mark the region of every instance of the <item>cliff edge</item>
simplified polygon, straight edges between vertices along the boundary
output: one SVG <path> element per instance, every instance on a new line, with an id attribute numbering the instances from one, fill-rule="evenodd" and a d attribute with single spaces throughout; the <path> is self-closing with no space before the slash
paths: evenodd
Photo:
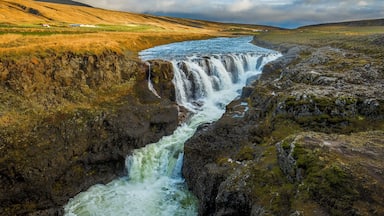
<path id="1" fill-rule="evenodd" d="M 254 43 L 260 46 L 281 51 L 285 55 L 277 60 L 266 65 L 259 80 L 243 89 L 242 97 L 228 105 L 226 113 L 218 122 L 201 128 L 185 145 L 185 155 L 183 173 L 190 188 L 200 201 L 199 215 L 380 215 L 384 214 L 384 172 L 384 165 L 382 159 L 384 155 L 384 96 L 381 91 L 384 86 L 384 65 L 378 53 L 361 49 L 352 49 L 339 43 L 310 45 L 306 43 L 301 44 L 269 42 L 255 37 Z M 379 43 L 381 35 L 359 36 L 364 43 Z M 383 44 L 376 44 L 377 49 L 383 48 Z"/>
<path id="2" fill-rule="evenodd" d="M 147 65 L 127 55 L 110 51 L 99 54 L 77 54 L 70 52 L 14 59 L 0 58 L 0 90 L 1 94 L 0 121 L 0 215 L 63 215 L 62 207 L 71 197 L 97 183 L 106 183 L 125 173 L 125 157 L 133 150 L 157 141 L 163 136 L 171 134 L 178 124 L 178 109 L 174 99 L 173 74 L 171 64 L 159 61 L 151 62 L 151 72 Z M 161 100 L 148 90 L 147 74 L 156 79 L 154 86 L 162 98 Z"/>

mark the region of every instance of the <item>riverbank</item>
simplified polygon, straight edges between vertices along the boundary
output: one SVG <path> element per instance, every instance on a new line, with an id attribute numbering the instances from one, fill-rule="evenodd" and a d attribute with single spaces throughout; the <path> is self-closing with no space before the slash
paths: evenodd
<path id="1" fill-rule="evenodd" d="M 162 71 L 161 75 L 154 72 L 153 76 L 159 81 L 154 85 L 161 93 L 166 92 L 161 101 L 148 90 L 147 81 L 148 66 L 123 55 L 108 52 L 101 55 L 78 55 L 70 53 L 39 59 L 24 59 L 12 62 L 2 61 L 3 67 L 10 74 L 2 80 L 2 109 L 0 126 L 1 154 L 0 211 L 2 215 L 47 215 L 62 214 L 62 207 L 71 197 L 97 183 L 106 183 L 125 173 L 125 157 L 135 149 L 156 141 L 165 135 L 171 134 L 178 124 L 178 107 L 168 91 L 175 91 L 171 81 L 172 73 L 167 63 L 153 62 L 152 70 Z"/>
<path id="2" fill-rule="evenodd" d="M 156 141 L 162 136 L 172 133 L 178 124 L 177 106 L 174 100 L 174 89 L 171 81 L 173 76 L 170 64 L 162 62 L 152 62 L 151 75 L 155 88 L 162 98 L 161 101 L 148 90 L 148 66 L 139 60 L 137 52 L 150 47 L 173 42 L 209 38 L 221 35 L 246 34 L 260 28 L 261 26 L 228 24 L 127 13 L 93 8 L 55 4 L 30 0 L 0 0 L 0 33 L 0 195 L 0 215 L 47 215 L 62 214 L 62 207 L 71 197 L 97 183 L 106 183 L 125 173 L 125 157 L 135 149 Z"/>
<path id="3" fill-rule="evenodd" d="M 380 42 L 381 35 L 374 33 L 367 33 L 348 36 L 356 30 L 342 33 L 303 29 L 294 31 L 269 33 L 255 36 L 254 44 L 283 52 L 283 57 L 265 66 L 260 79 L 251 86 L 244 88 L 242 97 L 228 105 L 226 114 L 217 122 L 200 130 L 185 146 L 184 174 L 188 185 L 200 201 L 199 215 L 372 215 L 380 215 L 384 213 L 383 163 L 384 113 L 384 98 L 381 90 L 384 85 L 384 66 L 381 60 L 383 46 Z M 242 104 L 248 104 L 243 118 L 234 118 Z"/>
<path id="4" fill-rule="evenodd" d="M 162 59 L 171 61 L 173 66 L 173 73 L 171 77 L 175 86 L 175 94 L 166 94 L 155 87 L 155 94 L 160 94 L 162 98 L 167 95 L 175 95 L 179 107 L 189 110 L 189 115 L 185 122 L 182 122 L 172 135 L 164 137 L 158 142 L 136 150 L 127 159 L 127 167 L 129 171 L 126 177 L 118 179 L 106 185 L 97 185 L 73 198 L 65 207 L 66 214 L 87 214 L 120 215 L 128 214 L 139 215 L 186 215 L 195 216 L 197 212 L 197 205 L 196 200 L 185 187 L 184 180 L 181 175 L 181 170 L 184 142 L 192 136 L 197 128 L 207 123 L 215 121 L 221 117 L 225 110 L 225 105 L 231 102 L 239 93 L 249 78 L 259 74 L 258 69 L 267 62 L 280 56 L 277 52 L 267 51 L 248 43 L 253 37 L 241 37 L 239 38 L 219 38 L 171 44 L 152 48 L 139 53 L 142 59 L 149 61 L 153 59 Z M 151 81 L 155 84 L 159 81 L 158 77 L 151 73 Z M 162 74 L 167 69 L 156 67 L 153 71 Z M 222 47 L 222 44 L 231 44 L 231 47 Z M 152 61 L 151 65 L 155 65 Z"/>
<path id="5" fill-rule="evenodd" d="M 156 62 L 151 74 L 156 89 L 164 100 L 160 100 L 147 89 L 148 66 L 137 59 L 137 52 L 142 49 L 171 42 L 221 36 L 251 34 L 277 29 L 263 26 L 228 24 L 126 13 L 24 0 L 1 0 L 0 45 L 0 215 L 45 215 L 62 214 L 62 206 L 71 197 L 97 183 L 105 183 L 124 173 L 125 156 L 134 149 L 157 140 L 163 135 L 171 133 L 178 123 L 177 110 L 172 93 L 171 73 L 169 63 Z M 276 118 L 268 106 L 270 96 L 280 92 L 268 84 L 275 84 L 269 81 L 252 94 L 252 88 L 246 88 L 245 101 L 255 115 L 249 118 L 251 123 L 256 116 L 265 117 L 260 126 L 245 126 L 251 135 L 242 135 L 243 123 L 227 132 L 234 130 L 234 143 L 238 143 L 236 132 L 251 141 L 252 145 L 247 142 L 240 142 L 239 158 L 230 158 L 225 153 L 217 160 L 220 167 L 237 165 L 236 161 L 257 160 L 260 155 L 270 155 L 265 160 L 276 164 L 274 143 L 297 131 L 304 131 L 302 124 L 311 126 L 311 118 L 305 119 Z M 337 36 L 350 33 L 335 32 L 336 39 L 319 40 L 317 44 L 325 44 L 343 49 L 350 50 L 342 59 L 347 58 L 338 68 L 351 68 L 357 61 L 362 71 L 356 73 L 358 78 L 348 77 L 354 82 L 364 84 L 367 79 L 373 78 L 372 85 L 376 86 L 382 73 L 380 61 L 382 41 L 379 37 L 357 37 L 377 29 L 360 28 L 353 33 L 357 36 L 350 44 L 337 40 Z M 381 130 L 380 121 L 371 122 L 372 116 L 380 116 L 381 111 L 377 112 L 376 102 L 367 100 L 367 104 L 341 97 L 341 107 L 350 107 L 364 105 L 355 117 L 357 128 L 374 127 Z M 296 185 L 280 188 L 285 175 L 280 173 L 276 181 L 280 190 L 262 190 L 255 187 L 252 200 L 257 200 L 255 195 L 272 194 L 263 198 L 261 203 L 268 207 L 268 202 L 278 206 L 285 200 L 275 194 L 296 189 Z M 295 35 L 293 31 L 269 31 L 269 41 L 284 41 L 293 40 L 307 42 L 311 35 L 317 36 L 310 31 Z M 380 136 L 361 133 L 369 142 L 373 157 L 377 154 L 376 143 Z M 278 78 L 281 71 L 275 70 L 278 66 L 267 66 L 271 74 L 264 74 L 265 80 Z M 378 200 L 381 189 L 379 184 L 377 192 L 373 193 L 368 185 L 367 200 Z M 317 118 L 314 125 L 322 126 L 329 116 L 323 115 Z M 302 106 L 300 97 L 297 104 L 293 97 L 288 100 L 290 106 Z M 257 104 L 257 98 L 265 99 L 264 112 L 258 112 L 264 105 Z M 292 52 L 292 56 L 312 56 L 312 51 L 299 54 Z M 234 102 L 227 110 L 239 111 L 239 106 Z M 219 200 L 224 206 L 231 197 L 226 198 L 224 194 Z M 207 189 L 212 184 L 212 195 L 218 187 L 208 180 Z M 347 202 L 354 202 L 356 195 L 346 197 Z M 261 164 L 269 169 L 278 167 L 278 165 Z M 219 178 L 215 184 L 225 178 L 217 171 Z M 261 150 L 252 143 L 263 143 Z M 229 128 L 224 119 L 219 125 Z M 322 206 L 321 201 L 308 202 Z M 253 212 L 264 210 L 255 206 Z M 214 172 L 217 165 L 213 164 L 210 169 Z M 277 174 L 265 172 L 266 177 Z M 327 99 L 322 107 L 329 107 Z M 337 65 L 338 59 L 328 67 Z M 318 74 L 314 73 L 310 77 L 318 78 Z M 368 41 L 373 43 L 365 44 L 360 41 Z M 364 73 L 375 70 L 379 73 Z M 307 109 L 314 109 L 311 103 Z M 331 118 L 330 123 L 339 120 Z M 291 85 L 289 79 L 284 84 Z M 265 180 L 261 187 L 270 181 Z M 372 65 L 370 59 L 376 59 Z M 325 81 L 332 82 L 333 77 Z M 360 151 L 356 143 L 355 150 Z M 253 168 L 258 173 L 256 164 Z M 266 35 L 258 33 L 261 38 Z M 274 33 L 281 36 L 272 37 Z M 369 58 L 364 57 L 369 52 Z M 295 65 L 295 60 L 289 64 Z M 305 78 L 309 76 L 300 74 Z"/>

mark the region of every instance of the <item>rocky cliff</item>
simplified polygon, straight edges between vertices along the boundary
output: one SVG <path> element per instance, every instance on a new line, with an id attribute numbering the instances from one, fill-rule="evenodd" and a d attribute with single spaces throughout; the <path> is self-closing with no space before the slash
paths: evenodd
<path id="1" fill-rule="evenodd" d="M 0 215 L 62 215 L 62 207 L 71 197 L 97 183 L 105 183 L 125 173 L 125 158 L 132 150 L 156 141 L 163 136 L 172 133 L 178 123 L 178 109 L 174 100 L 174 88 L 171 81 L 173 76 L 170 64 L 162 62 L 152 62 L 152 70 L 148 71 L 147 65 L 126 54 L 106 51 L 100 54 L 48 53 L 38 56 L 0 59 L 0 89 L 1 93 L 0 116 Z M 154 96 L 148 89 L 147 79 L 149 72 L 155 80 L 154 85 L 163 99 Z"/>
<path id="2" fill-rule="evenodd" d="M 384 155 L 384 96 L 382 92 L 384 85 L 384 63 L 372 53 L 367 53 L 335 46 L 313 47 L 304 45 L 286 44 L 273 44 L 255 39 L 254 43 L 264 47 L 279 50 L 283 53 L 283 57 L 265 66 L 260 79 L 251 85 L 244 88 L 241 98 L 228 105 L 226 113 L 218 122 L 200 128 L 196 135 L 186 143 L 183 173 L 190 188 L 200 201 L 199 215 L 384 215 L 384 172 L 384 167 L 382 159 Z"/>

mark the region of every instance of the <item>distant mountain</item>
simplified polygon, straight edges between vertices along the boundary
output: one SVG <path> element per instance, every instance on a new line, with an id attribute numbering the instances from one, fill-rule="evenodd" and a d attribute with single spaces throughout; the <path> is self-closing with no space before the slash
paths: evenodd
<path id="1" fill-rule="evenodd" d="M 36 0 L 34 1 L 47 2 L 54 3 L 63 4 L 72 5 L 79 6 L 92 7 L 92 6 L 78 2 L 70 0 Z"/>
<path id="2" fill-rule="evenodd" d="M 313 25 L 305 26 L 304 26 L 300 28 L 307 27 L 312 27 L 329 26 L 358 26 L 356 27 L 363 26 L 384 26 L 384 19 L 373 19 L 371 20 L 367 20 L 349 21 L 344 22 L 326 23 Z"/>

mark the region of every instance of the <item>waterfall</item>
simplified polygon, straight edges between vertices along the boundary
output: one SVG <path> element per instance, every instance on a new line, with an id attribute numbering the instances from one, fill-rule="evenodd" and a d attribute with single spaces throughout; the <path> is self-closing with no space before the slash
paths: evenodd
<path id="1" fill-rule="evenodd" d="M 167 56 L 173 66 L 174 74 L 173 82 L 176 89 L 176 99 L 178 104 L 185 107 L 194 114 L 189 119 L 175 130 L 172 135 L 163 137 L 159 142 L 150 144 L 143 148 L 135 150 L 132 155 L 126 158 L 126 165 L 128 176 L 117 179 L 106 185 L 97 185 L 71 199 L 65 207 L 65 214 L 69 216 L 96 215 L 120 215 L 145 216 L 149 215 L 170 216 L 197 216 L 197 199 L 188 191 L 181 173 L 181 169 L 183 157 L 183 145 L 195 132 L 199 125 L 213 122 L 220 118 L 225 111 L 225 106 L 238 96 L 248 79 L 260 73 L 264 64 L 279 57 L 281 54 L 268 50 L 263 50 L 255 46 L 250 45 L 244 46 L 245 38 L 231 38 L 231 39 L 217 39 L 202 41 L 178 43 L 159 47 L 142 52 L 150 53 L 151 58 L 141 58 L 145 60 Z M 233 45 L 235 41 L 239 44 L 235 49 L 243 48 L 236 53 L 225 52 L 221 54 L 205 52 L 203 48 L 220 46 L 225 40 L 230 40 Z M 187 51 L 194 47 L 203 54 L 197 55 L 195 50 L 191 56 Z M 184 57 L 177 51 L 181 49 L 185 53 Z M 163 54 L 171 50 L 171 53 Z"/>
<path id="2" fill-rule="evenodd" d="M 269 55 L 249 53 L 241 53 L 239 54 L 230 54 L 206 56 L 192 56 L 182 60 L 173 60 L 172 62 L 174 73 L 174 78 L 173 82 L 176 87 L 176 99 L 177 103 L 189 109 L 194 112 L 198 111 L 203 102 L 211 99 L 219 91 L 231 90 L 235 85 L 244 83 L 251 76 L 255 75 L 254 71 L 260 71 L 260 67 L 257 68 L 258 61 L 260 65 L 266 62 L 264 59 L 270 59 Z"/>
<path id="3" fill-rule="evenodd" d="M 148 88 L 156 97 L 161 98 L 154 87 L 153 88 L 153 84 L 151 80 L 151 66 L 149 62 L 145 62 L 145 63 L 148 67 Z"/>

